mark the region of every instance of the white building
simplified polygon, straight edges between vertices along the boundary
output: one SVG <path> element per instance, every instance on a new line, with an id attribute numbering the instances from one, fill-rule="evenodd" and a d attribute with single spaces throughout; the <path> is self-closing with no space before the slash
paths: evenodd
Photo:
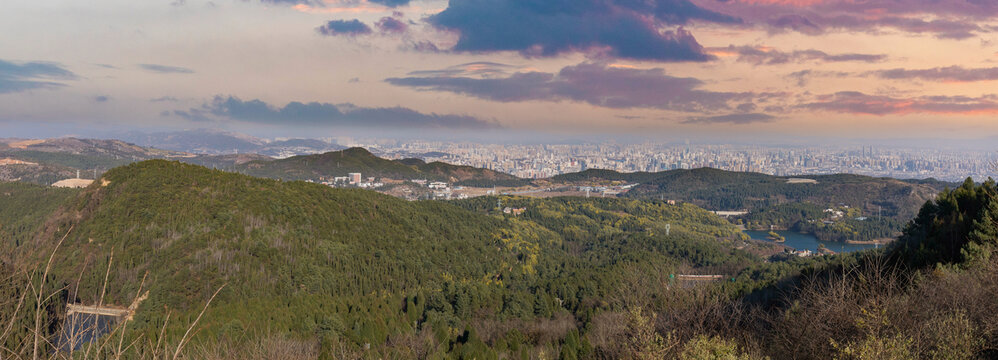
<path id="1" fill-rule="evenodd" d="M 448 184 L 444 182 L 432 182 L 427 186 L 431 189 L 446 189 L 448 186 Z"/>

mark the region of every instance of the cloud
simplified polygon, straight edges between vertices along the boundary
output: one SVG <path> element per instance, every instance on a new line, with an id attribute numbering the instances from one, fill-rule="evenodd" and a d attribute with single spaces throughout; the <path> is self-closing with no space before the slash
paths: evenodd
<path id="1" fill-rule="evenodd" d="M 464 1 L 451 1 L 445 10 L 428 18 L 429 22 L 439 29 L 456 32 L 458 40 L 451 51 L 476 53 L 503 51 L 516 51 L 525 56 L 553 56 L 573 52 L 583 52 L 630 59 L 664 61 L 706 61 L 711 59 L 691 33 L 680 27 L 673 31 L 661 31 L 664 26 L 683 25 L 695 20 L 723 23 L 739 23 L 740 19 L 704 9 L 687 0 L 507 0 L 468 0 Z"/>
<path id="2" fill-rule="evenodd" d="M 75 74 L 58 64 L 45 62 L 36 62 L 18 63 L 2 60 L 0 60 L 0 94 L 19 92 L 35 89 L 50 88 L 54 88 L 66 86 L 62 83 L 51 80 L 72 80 L 78 78 Z"/>
<path id="3" fill-rule="evenodd" d="M 442 52 L 438 46 L 432 42 L 428 41 L 418 41 L 403 47 L 407 50 L 413 50 L 419 52 L 438 53 Z"/>
<path id="4" fill-rule="evenodd" d="M 738 46 L 730 45 L 726 47 L 709 48 L 706 52 L 720 56 L 737 56 L 737 61 L 749 63 L 756 65 L 775 65 L 791 63 L 800 63 L 812 61 L 819 62 L 861 62 L 872 63 L 884 61 L 889 57 L 885 54 L 867 54 L 855 53 L 829 54 L 819 50 L 811 49 L 786 52 L 763 46 Z"/>
<path id="5" fill-rule="evenodd" d="M 395 18 L 391 17 L 384 17 L 375 23 L 376 27 L 383 33 L 387 33 L 398 34 L 405 33 L 408 29 L 408 25 L 405 23 Z"/>
<path id="6" fill-rule="evenodd" d="M 94 97 L 94 101 L 100 103 L 108 102 L 110 99 L 110 97 L 105 95 L 101 95 Z"/>
<path id="7" fill-rule="evenodd" d="M 827 71 L 807 69 L 788 74 L 787 77 L 796 81 L 798 86 L 804 87 L 809 82 L 811 78 L 818 77 L 839 78 L 843 78 L 854 75 L 850 73 L 838 71 Z"/>
<path id="8" fill-rule="evenodd" d="M 873 115 L 895 115 L 917 113 L 967 115 L 998 114 L 998 95 L 986 95 L 979 97 L 953 96 L 927 96 L 903 98 L 879 95 L 870 95 L 859 92 L 839 92 L 834 94 L 819 96 L 816 101 L 799 106 L 800 108 L 850 114 Z"/>
<path id="9" fill-rule="evenodd" d="M 209 122 L 213 120 L 209 117 L 206 111 L 202 109 L 190 109 L 189 111 L 177 110 L 173 111 L 173 115 L 180 117 L 192 122 Z M 171 113 L 165 111 L 160 114 L 167 116 Z"/>
<path id="10" fill-rule="evenodd" d="M 838 0 L 727 0 L 717 1 L 697 0 L 698 4 L 714 11 L 736 15 L 750 23 L 767 27 L 774 31 L 794 31 L 810 35 L 818 35 L 834 30 L 876 33 L 885 28 L 916 34 L 929 34 L 942 39 L 963 39 L 990 32 L 987 27 L 998 15 L 998 2 L 986 0 Z"/>
<path id="11" fill-rule="evenodd" d="M 532 72 L 517 72 L 508 76 L 492 78 L 476 78 L 465 76 L 450 76 L 447 69 L 430 72 L 415 72 L 418 76 L 385 79 L 388 83 L 428 91 L 450 92 L 500 102 L 547 101 L 576 101 L 609 108 L 650 108 L 694 112 L 712 112 L 731 108 L 728 102 L 736 100 L 750 100 L 757 95 L 748 93 L 716 92 L 699 89 L 704 83 L 699 79 L 668 76 L 662 69 L 640 69 L 617 67 L 591 63 L 585 63 L 561 69 L 558 73 Z"/>
<path id="12" fill-rule="evenodd" d="M 180 100 L 175 97 L 169 96 L 162 96 L 164 97 L 155 98 L 148 100 L 151 102 L 177 102 Z"/>
<path id="13" fill-rule="evenodd" d="M 737 113 L 732 114 L 704 117 L 691 117 L 680 123 L 687 124 L 736 124 L 741 125 L 755 123 L 769 122 L 777 118 L 774 116 L 762 113 Z"/>
<path id="14" fill-rule="evenodd" d="M 448 77 L 461 76 L 474 76 L 491 77 L 508 75 L 510 70 L 516 69 L 516 66 L 493 62 L 472 62 L 451 66 L 443 69 L 433 70 L 423 70 L 410 72 L 409 76 L 432 77 L 444 76 Z"/>
<path id="15" fill-rule="evenodd" d="M 407 5 L 409 4 L 411 0 L 367 0 L 370 2 L 379 4 L 390 7 L 395 7 Z"/>
<path id="16" fill-rule="evenodd" d="M 321 1 L 317 2 L 318 1 L 302 0 L 259 0 L 263 3 L 266 3 L 282 5 L 310 4 L 321 5 Z"/>
<path id="17" fill-rule="evenodd" d="M 876 71 L 869 73 L 885 79 L 916 79 L 928 81 L 959 82 L 969 82 L 998 80 L 998 67 L 982 68 L 965 68 L 961 66 L 950 66 L 925 69 L 906 69 L 900 68 Z"/>
<path id="18" fill-rule="evenodd" d="M 336 20 L 330 21 L 326 24 L 317 28 L 317 30 L 320 34 L 328 36 L 337 36 L 341 35 L 350 36 L 354 36 L 368 34 L 372 33 L 372 29 L 367 25 L 356 19 L 351 20 Z"/>
<path id="19" fill-rule="evenodd" d="M 163 65 L 155 64 L 139 64 L 138 66 L 143 69 L 152 72 L 164 74 L 190 74 L 195 72 L 191 69 L 180 67 Z"/>
<path id="20" fill-rule="evenodd" d="M 174 111 L 175 115 L 194 121 L 209 121 L 211 116 L 246 122 L 286 125 L 337 126 L 412 128 L 481 129 L 497 128 L 500 126 L 493 120 L 487 120 L 465 115 L 452 115 L 431 113 L 427 114 L 403 107 L 380 107 L 372 108 L 356 106 L 352 104 L 336 104 L 313 102 L 308 103 L 291 102 L 279 108 L 257 99 L 247 101 L 231 96 L 217 96 L 199 108 L 194 108 L 184 111 Z"/>

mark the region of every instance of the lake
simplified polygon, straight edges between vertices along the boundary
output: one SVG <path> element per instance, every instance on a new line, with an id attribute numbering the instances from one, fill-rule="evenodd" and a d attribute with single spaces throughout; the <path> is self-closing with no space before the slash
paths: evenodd
<path id="1" fill-rule="evenodd" d="M 851 252 L 868 249 L 875 248 L 877 245 L 857 244 L 847 244 L 843 242 L 837 242 L 821 241 L 811 234 L 804 234 L 793 231 L 774 231 L 787 239 L 783 244 L 798 250 L 807 250 L 816 251 L 821 243 L 827 248 L 838 253 L 845 252 Z M 743 231 L 753 239 L 769 241 L 768 236 L 768 231 L 757 231 L 748 230 Z"/>

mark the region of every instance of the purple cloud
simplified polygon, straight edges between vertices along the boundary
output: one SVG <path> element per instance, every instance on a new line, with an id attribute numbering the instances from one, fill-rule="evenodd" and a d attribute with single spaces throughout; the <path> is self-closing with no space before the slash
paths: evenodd
<path id="1" fill-rule="evenodd" d="M 762 113 L 737 113 L 732 114 L 704 117 L 691 117 L 681 123 L 686 124 L 737 124 L 739 125 L 755 123 L 768 122 L 775 120 L 775 116 Z"/>
<path id="2" fill-rule="evenodd" d="M 872 74 L 885 79 L 916 79 L 930 81 L 959 82 L 969 82 L 998 80 L 998 67 L 984 68 L 965 68 L 961 66 L 951 66 L 926 69 L 906 69 L 900 68 L 870 72 Z"/>
<path id="3" fill-rule="evenodd" d="M 360 107 L 350 104 L 336 104 L 313 102 L 306 103 L 298 102 L 291 102 L 279 108 L 257 99 L 247 101 L 231 96 L 217 96 L 199 108 L 175 111 L 173 114 L 192 121 L 208 121 L 211 116 L 246 122 L 289 125 L 337 126 L 416 128 L 481 129 L 496 128 L 500 126 L 493 120 L 487 120 L 465 115 L 452 115 L 431 113 L 427 114 L 403 107 L 384 107 L 370 108 Z"/>
<path id="4" fill-rule="evenodd" d="M 986 95 L 979 97 L 953 96 L 927 96 L 903 98 L 879 95 L 870 95 L 859 92 L 840 92 L 833 94 L 820 96 L 813 102 L 801 105 L 801 108 L 851 114 L 874 115 L 889 115 L 919 113 L 972 115 L 979 114 L 998 114 L 998 95 Z"/>
<path id="5" fill-rule="evenodd" d="M 174 73 L 179 74 L 190 74 L 195 72 L 190 69 L 186 68 L 173 66 L 154 64 L 139 64 L 138 66 L 143 69 L 151 72 L 165 74 L 170 74 Z"/>
<path id="6" fill-rule="evenodd" d="M 474 62 L 456 65 L 437 70 L 423 70 L 410 72 L 409 76 L 428 77 L 444 77 L 467 76 L 494 77 L 508 75 L 510 71 L 516 68 L 515 66 L 492 62 L 486 62 Z"/>
<path id="7" fill-rule="evenodd" d="M 370 2 L 375 3 L 376 3 L 390 7 L 395 7 L 407 5 L 412 1 L 410 0 L 369 0 Z"/>
<path id="8" fill-rule="evenodd" d="M 817 35 L 833 30 L 868 32 L 878 32 L 882 29 L 887 28 L 909 33 L 928 34 L 944 39 L 966 39 L 980 33 L 990 32 L 986 24 L 998 17 L 998 2 L 983 0 L 868 0 L 861 1 L 847 0 L 802 0 L 798 1 L 778 0 L 695 0 L 698 5 L 714 11 L 738 16 L 750 23 L 767 27 L 774 31 L 789 30 L 811 35 Z"/>
<path id="9" fill-rule="evenodd" d="M 351 20 L 336 20 L 330 21 L 326 24 L 315 29 L 321 34 L 328 36 L 354 36 L 368 34 L 372 33 L 371 28 L 357 19 Z"/>
<path id="10" fill-rule="evenodd" d="M 887 60 L 887 54 L 867 54 L 855 53 L 829 54 L 819 50 L 812 49 L 787 52 L 760 46 L 738 46 L 730 45 L 727 47 L 709 48 L 708 53 L 716 54 L 737 55 L 737 61 L 751 63 L 755 65 L 775 65 L 791 63 L 801 63 L 810 61 L 821 62 L 860 62 L 873 63 Z"/>
<path id="11" fill-rule="evenodd" d="M 452 76 L 445 70 L 441 72 L 415 72 L 416 76 L 386 79 L 387 83 L 429 91 L 439 91 L 456 93 L 498 102 L 547 101 L 576 101 L 609 108 L 649 108 L 693 112 L 711 112 L 730 109 L 729 102 L 738 100 L 747 101 L 757 98 L 759 94 L 706 91 L 699 88 L 705 83 L 698 79 L 667 76 L 662 69 L 645 69 L 622 68 L 590 63 L 585 63 L 564 68 L 557 73 L 533 72 L 518 72 L 505 77 L 485 78 L 476 78 L 465 76 Z"/>
<path id="12" fill-rule="evenodd" d="M 395 18 L 391 17 L 384 17 L 375 23 L 376 27 L 383 33 L 387 33 L 398 34 L 405 33 L 408 29 L 408 25 L 405 23 Z"/>
<path id="13" fill-rule="evenodd" d="M 650 0 L 644 1 L 622 0 L 465 0 L 451 1 L 444 11 L 430 17 L 429 22 L 439 29 L 452 31 L 458 34 L 457 44 L 450 50 L 458 52 L 473 52 L 517 51 L 526 56 L 552 56 L 572 52 L 599 53 L 613 57 L 657 61 L 706 61 L 712 59 L 692 35 L 681 27 L 674 31 L 660 31 L 662 27 L 669 25 L 682 25 L 694 20 L 724 23 L 739 23 L 740 19 L 704 9 L 687 0 Z"/>
<path id="14" fill-rule="evenodd" d="M 75 74 L 58 64 L 45 62 L 39 62 L 17 63 L 0 60 L 0 94 L 25 91 L 34 89 L 51 88 L 66 86 L 62 83 L 51 80 L 70 80 L 78 78 Z"/>
<path id="15" fill-rule="evenodd" d="M 812 77 L 821 77 L 842 78 L 854 75 L 848 72 L 832 71 L 826 71 L 806 69 L 788 74 L 787 77 L 796 81 L 798 86 L 804 87 Z"/>

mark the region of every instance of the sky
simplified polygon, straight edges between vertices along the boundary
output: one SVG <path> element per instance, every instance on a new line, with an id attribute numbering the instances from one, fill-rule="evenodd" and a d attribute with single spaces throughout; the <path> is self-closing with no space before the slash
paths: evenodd
<path id="1" fill-rule="evenodd" d="M 559 137 L 595 136 L 678 136 L 748 140 L 767 137 L 842 138 L 981 139 L 998 135 L 998 0 L 209 0 L 5 0 L 0 7 L 0 137 L 34 137 L 123 132 L 215 128 L 261 136 L 326 137 L 348 135 L 454 137 L 505 134 Z"/>

